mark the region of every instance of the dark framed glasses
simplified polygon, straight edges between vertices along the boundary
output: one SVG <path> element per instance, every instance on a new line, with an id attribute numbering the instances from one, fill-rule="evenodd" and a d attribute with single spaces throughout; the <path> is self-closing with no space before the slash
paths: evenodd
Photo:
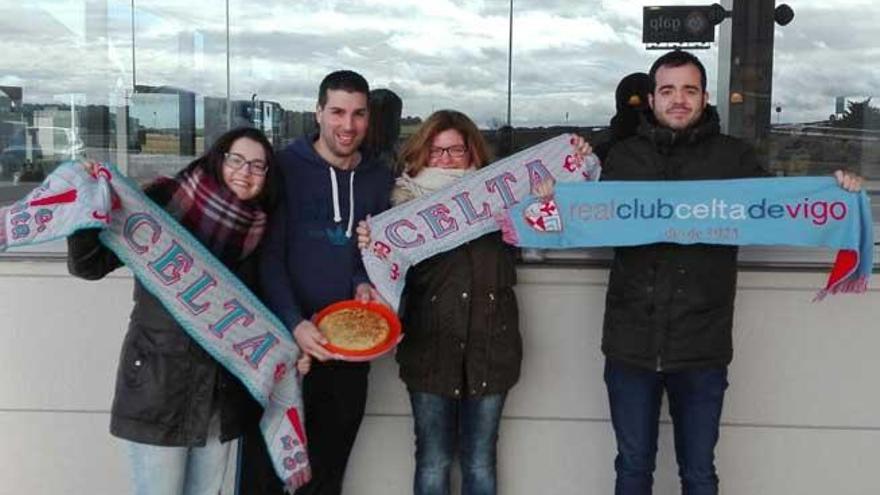
<path id="1" fill-rule="evenodd" d="M 268 165 L 262 160 L 246 160 L 243 156 L 236 153 L 228 152 L 224 154 L 224 165 L 234 170 L 239 170 L 246 166 L 247 166 L 247 172 L 253 175 L 264 176 L 268 173 Z"/>
<path id="2" fill-rule="evenodd" d="M 467 145 L 454 145 L 447 147 L 436 147 L 432 146 L 429 150 L 429 154 L 431 158 L 440 158 L 444 153 L 448 153 L 451 158 L 463 158 L 468 151 Z"/>

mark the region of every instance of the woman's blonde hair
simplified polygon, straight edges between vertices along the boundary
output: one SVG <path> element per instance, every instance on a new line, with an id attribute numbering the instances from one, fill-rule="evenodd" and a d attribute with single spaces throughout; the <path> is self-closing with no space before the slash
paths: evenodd
<path id="1" fill-rule="evenodd" d="M 490 159 L 489 146 L 473 121 L 463 113 L 453 110 L 441 110 L 433 113 L 404 144 L 400 152 L 400 161 L 403 165 L 406 173 L 413 177 L 426 167 L 429 161 L 430 149 L 434 138 L 439 134 L 447 130 L 453 129 L 461 134 L 468 149 L 473 166 L 480 168 L 486 165 Z"/>

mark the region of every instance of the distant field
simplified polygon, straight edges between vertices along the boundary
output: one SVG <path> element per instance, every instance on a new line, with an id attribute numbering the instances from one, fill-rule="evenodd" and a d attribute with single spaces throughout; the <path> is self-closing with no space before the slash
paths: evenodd
<path id="1" fill-rule="evenodd" d="M 142 152 L 150 154 L 175 154 L 179 153 L 180 144 L 178 136 L 165 134 L 151 133 L 145 134 L 145 141 L 142 146 Z M 196 154 L 201 154 L 204 149 L 204 137 L 196 136 Z"/>

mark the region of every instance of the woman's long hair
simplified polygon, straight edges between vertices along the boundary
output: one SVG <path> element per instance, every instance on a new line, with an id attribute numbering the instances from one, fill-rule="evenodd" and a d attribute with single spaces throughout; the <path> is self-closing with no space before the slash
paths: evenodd
<path id="1" fill-rule="evenodd" d="M 178 175 L 184 174 L 195 169 L 200 168 L 207 173 L 219 184 L 226 187 L 223 177 L 222 167 L 224 167 L 225 155 L 231 148 L 235 141 L 242 138 L 248 138 L 260 144 L 264 151 L 266 158 L 267 171 L 263 188 L 255 200 L 260 204 L 264 211 L 270 212 L 277 202 L 278 190 L 278 173 L 275 169 L 274 162 L 274 151 L 272 145 L 261 130 L 251 127 L 241 127 L 228 131 L 215 140 L 211 147 L 198 158 L 187 165 Z"/>
<path id="2" fill-rule="evenodd" d="M 428 165 L 430 149 L 434 138 L 439 134 L 447 130 L 453 129 L 460 133 L 464 139 L 473 165 L 477 168 L 485 166 L 490 160 L 489 146 L 473 121 L 463 113 L 453 110 L 441 110 L 433 113 L 406 142 L 403 146 L 400 153 L 400 159 L 410 177 L 414 177 Z"/>

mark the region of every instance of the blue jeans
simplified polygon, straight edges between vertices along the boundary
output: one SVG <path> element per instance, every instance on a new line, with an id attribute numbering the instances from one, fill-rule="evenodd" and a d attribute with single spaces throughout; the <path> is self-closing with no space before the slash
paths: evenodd
<path id="1" fill-rule="evenodd" d="M 134 495 L 217 495 L 221 488 L 226 471 L 231 442 L 221 443 L 219 414 L 215 414 L 209 428 L 206 445 L 202 447 L 172 447 L 151 445 L 126 440 L 131 463 L 133 490 Z"/>
<path id="2" fill-rule="evenodd" d="M 698 369 L 673 372 L 659 372 L 632 367 L 607 359 L 604 376 L 609 396 L 611 416 L 617 442 L 618 452 L 615 462 L 616 477 L 615 495 L 636 495 L 651 494 L 657 447 L 658 426 L 662 393 L 665 388 L 668 397 L 670 415 L 673 421 L 675 449 L 683 495 L 718 494 L 718 479 L 714 464 L 714 449 L 718 440 L 720 419 L 724 395 L 727 385 L 727 367 Z"/>
<path id="3" fill-rule="evenodd" d="M 450 468 L 457 445 L 459 453 L 462 478 L 462 495 L 491 495 L 497 492 L 496 471 L 496 446 L 501 415 L 506 394 L 493 395 L 476 398 L 453 399 L 438 395 L 411 391 L 410 396 L 415 424 L 416 446 L 416 470 L 414 480 L 414 495 L 448 495 L 450 491 L 449 476 Z"/>

